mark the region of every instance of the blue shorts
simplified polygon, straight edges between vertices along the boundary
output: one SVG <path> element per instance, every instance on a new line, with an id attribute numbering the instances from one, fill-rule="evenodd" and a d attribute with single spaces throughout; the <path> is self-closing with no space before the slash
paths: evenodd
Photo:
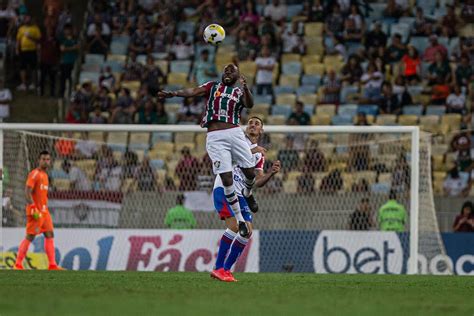
<path id="1" fill-rule="evenodd" d="M 236 217 L 225 197 L 224 190 L 222 187 L 219 187 L 214 189 L 213 193 L 214 205 L 217 212 L 222 220 L 231 217 Z M 249 207 L 246 201 L 242 196 L 238 196 L 240 206 L 242 215 L 245 221 L 252 222 L 252 215 Z"/>

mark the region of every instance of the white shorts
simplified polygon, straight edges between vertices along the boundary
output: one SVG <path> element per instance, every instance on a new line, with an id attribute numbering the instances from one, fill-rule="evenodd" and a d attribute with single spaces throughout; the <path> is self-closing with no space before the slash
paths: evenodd
<path id="1" fill-rule="evenodd" d="M 213 171 L 215 175 L 233 171 L 233 164 L 237 165 L 242 168 L 251 168 L 255 167 L 255 162 L 252 156 L 251 150 L 244 133 L 240 127 L 236 127 L 228 129 L 213 131 L 207 133 L 206 145 L 206 149 L 213 164 Z"/>

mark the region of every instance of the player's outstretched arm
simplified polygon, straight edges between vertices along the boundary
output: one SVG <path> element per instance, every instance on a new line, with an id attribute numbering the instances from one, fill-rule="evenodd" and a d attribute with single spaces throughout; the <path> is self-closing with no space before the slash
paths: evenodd
<path id="1" fill-rule="evenodd" d="M 256 170 L 256 180 L 255 185 L 258 187 L 262 187 L 276 174 L 281 171 L 281 164 L 279 160 L 277 160 L 273 162 L 270 172 L 265 173 L 261 170 Z"/>
<path id="2" fill-rule="evenodd" d="M 200 86 L 200 87 L 191 88 L 178 90 L 174 91 L 166 91 L 162 90 L 157 93 L 158 98 L 162 98 L 181 97 L 188 97 L 203 96 L 205 95 L 207 91 L 205 87 Z"/>
<path id="3" fill-rule="evenodd" d="M 242 74 L 240 77 L 240 83 L 242 84 L 243 92 L 244 92 L 243 97 L 243 103 L 246 108 L 252 108 L 254 104 L 253 99 L 252 93 L 251 92 L 247 85 L 246 80 L 246 79 Z"/>

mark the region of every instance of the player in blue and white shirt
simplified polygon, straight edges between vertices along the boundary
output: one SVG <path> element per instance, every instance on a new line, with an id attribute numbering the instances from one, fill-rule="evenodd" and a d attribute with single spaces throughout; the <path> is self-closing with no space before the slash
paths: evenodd
<path id="1" fill-rule="evenodd" d="M 236 281 L 230 270 L 248 243 L 250 236 L 244 237 L 238 234 L 238 224 L 235 215 L 226 198 L 222 181 L 218 175 L 215 180 L 213 195 L 215 208 L 221 219 L 225 221 L 227 228 L 222 237 L 220 243 L 215 268 L 211 273 L 211 277 L 224 281 L 231 282 Z M 265 159 L 264 155 L 265 149 L 257 145 L 257 143 L 263 132 L 263 123 L 261 119 L 257 117 L 250 117 L 246 130 L 246 139 L 252 151 L 252 160 L 255 167 L 256 178 L 255 187 L 262 187 L 279 171 L 281 166 L 280 161 L 274 161 L 270 172 L 264 173 L 264 167 Z M 251 236 L 252 228 L 252 215 L 246 200 L 241 194 L 237 194 L 239 200 L 241 213 L 244 218 Z M 238 165 L 233 165 L 233 179 L 236 192 L 241 192 L 245 186 L 245 177 L 241 169 Z"/>

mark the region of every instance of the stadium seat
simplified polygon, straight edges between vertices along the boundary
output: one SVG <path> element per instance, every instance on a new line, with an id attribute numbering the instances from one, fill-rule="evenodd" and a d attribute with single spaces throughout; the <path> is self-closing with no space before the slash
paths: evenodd
<path id="1" fill-rule="evenodd" d="M 306 53 L 310 55 L 317 55 L 322 56 L 324 53 L 323 37 L 321 36 L 308 36 L 304 38 L 307 45 L 307 48 Z"/>
<path id="2" fill-rule="evenodd" d="M 286 117 L 283 115 L 270 115 L 267 120 L 268 124 L 271 125 L 285 125 L 286 123 L 287 117 Z"/>
<path id="3" fill-rule="evenodd" d="M 122 83 L 121 81 L 121 86 L 130 90 L 131 91 L 138 91 L 138 88 L 139 90 L 141 84 L 140 81 L 123 81 Z"/>
<path id="4" fill-rule="evenodd" d="M 302 81 L 301 79 L 302 86 L 312 86 L 316 88 L 314 89 L 318 89 L 321 84 L 321 75 L 315 74 L 312 75 L 306 74 L 302 76 Z"/>
<path id="5" fill-rule="evenodd" d="M 279 83 L 281 85 L 294 86 L 292 87 L 297 88 L 299 85 L 299 75 L 284 75 L 284 74 L 280 76 Z"/>
<path id="6" fill-rule="evenodd" d="M 133 150 L 143 149 L 149 149 L 150 145 L 150 133 L 144 132 L 132 132 L 131 134 L 130 132 L 129 148 Z"/>
<path id="7" fill-rule="evenodd" d="M 287 6 L 287 21 L 291 21 L 292 19 L 293 18 L 299 15 L 303 10 L 303 5 L 301 4 L 291 4 Z"/>
<path id="8" fill-rule="evenodd" d="M 98 143 L 103 143 L 105 140 L 105 133 L 100 131 L 98 132 L 88 132 L 88 139 L 91 140 L 92 140 Z"/>
<path id="9" fill-rule="evenodd" d="M 164 75 L 167 75 L 168 73 L 168 69 L 169 65 L 167 60 L 155 60 L 154 64 L 159 67 L 161 71 L 162 71 Z"/>
<path id="10" fill-rule="evenodd" d="M 339 106 L 338 113 L 339 115 L 348 116 L 354 117 L 357 113 L 358 111 L 358 105 L 354 104 L 345 104 L 347 105 L 343 105 Z"/>
<path id="11" fill-rule="evenodd" d="M 291 62 L 301 62 L 301 55 L 299 54 L 289 53 L 285 53 L 281 55 L 281 60 L 282 64 L 288 63 Z"/>
<path id="12" fill-rule="evenodd" d="M 296 89 L 296 94 L 299 96 L 310 94 L 315 94 L 317 91 L 317 86 L 315 85 L 302 85 Z"/>
<path id="13" fill-rule="evenodd" d="M 69 175 L 61 168 L 52 168 L 49 174 L 52 179 L 69 179 Z M 58 161 L 61 163 L 62 165 L 62 161 Z"/>
<path id="14" fill-rule="evenodd" d="M 335 115 L 336 113 L 336 105 L 330 104 L 326 105 L 317 105 L 316 108 L 316 114 L 318 115 L 323 114 L 330 115 L 331 117 Z"/>
<path id="15" fill-rule="evenodd" d="M 193 142 L 185 143 L 187 142 L 175 142 L 175 149 L 177 153 L 180 153 L 183 148 L 186 147 L 190 149 L 190 151 L 193 151 L 195 147 L 195 143 Z"/>
<path id="16" fill-rule="evenodd" d="M 166 165 L 164 160 L 160 159 L 152 159 L 151 161 L 150 159 L 150 164 L 154 170 L 164 169 Z"/>
<path id="17" fill-rule="evenodd" d="M 86 72 L 100 72 L 101 68 L 102 68 L 100 64 L 88 64 L 86 63 L 81 65 L 81 71 Z"/>
<path id="18" fill-rule="evenodd" d="M 318 37 L 323 35 L 324 23 L 318 22 L 307 22 L 306 24 L 305 22 L 305 26 L 304 33 L 305 31 L 305 36 L 316 36 Z"/>
<path id="19" fill-rule="evenodd" d="M 417 125 L 418 121 L 418 116 L 414 115 L 400 115 L 398 119 L 398 123 L 401 125 L 406 126 L 413 126 Z"/>
<path id="20" fill-rule="evenodd" d="M 196 134 L 193 132 L 181 132 L 175 134 L 174 141 L 176 144 L 181 143 L 194 143 Z"/>
<path id="21" fill-rule="evenodd" d="M 364 113 L 367 115 L 377 116 L 378 112 L 378 106 L 376 105 L 359 105 L 357 111 L 360 112 Z"/>
<path id="22" fill-rule="evenodd" d="M 332 117 L 331 121 L 332 125 L 353 125 L 353 120 L 352 116 L 348 116 L 336 115 Z"/>
<path id="23" fill-rule="evenodd" d="M 303 65 L 310 64 L 317 64 L 321 63 L 321 55 L 315 54 L 307 54 L 301 58 Z"/>
<path id="24" fill-rule="evenodd" d="M 396 115 L 388 114 L 380 114 L 382 115 L 378 115 L 376 119 L 376 124 L 379 125 L 387 125 L 385 126 L 397 125 L 396 120 L 397 122 L 397 117 Z"/>
<path id="25" fill-rule="evenodd" d="M 188 77 L 187 74 L 183 73 L 169 73 L 167 78 L 167 82 L 168 84 L 172 84 L 186 86 L 188 85 L 187 78 Z"/>
<path id="26" fill-rule="evenodd" d="M 424 131 L 432 133 L 437 133 L 440 129 L 439 123 L 440 119 L 439 116 L 435 115 L 425 115 L 420 117 L 420 121 L 419 122 L 420 128 Z"/>
<path id="27" fill-rule="evenodd" d="M 295 88 L 292 86 L 288 86 L 281 85 L 274 87 L 274 94 L 276 95 L 287 94 L 291 94 L 295 92 Z"/>
<path id="28" fill-rule="evenodd" d="M 194 22 L 190 21 L 182 21 L 177 24 L 177 33 L 179 33 L 183 31 L 187 33 L 189 37 L 194 35 L 194 31 L 196 27 L 196 25 Z"/>
<path id="29" fill-rule="evenodd" d="M 311 94 L 307 94 L 299 95 L 297 99 L 302 102 L 306 105 L 310 105 L 314 106 L 317 102 L 317 94 L 313 93 Z"/>
<path id="30" fill-rule="evenodd" d="M 311 116 L 312 115 L 314 114 L 314 110 L 315 106 L 314 104 L 305 104 L 303 110 L 306 113 Z"/>
<path id="31" fill-rule="evenodd" d="M 302 66 L 301 62 L 293 61 L 292 62 L 282 63 L 282 73 L 285 74 L 291 75 L 300 74 L 302 70 Z"/>
<path id="32" fill-rule="evenodd" d="M 127 143 L 128 137 L 128 133 L 126 132 L 110 132 L 109 134 L 108 132 L 107 143 L 112 144 L 117 144 L 126 145 Z"/>
<path id="33" fill-rule="evenodd" d="M 431 148 L 431 151 L 432 155 L 443 155 L 447 153 L 449 149 L 449 145 L 447 144 L 433 144 Z"/>
<path id="34" fill-rule="evenodd" d="M 406 105 L 408 106 L 404 106 L 402 110 L 404 112 L 402 113 L 408 115 L 412 115 L 421 116 L 423 113 L 423 106 L 419 105 Z"/>
<path id="35" fill-rule="evenodd" d="M 285 193 L 296 193 L 297 191 L 297 181 L 284 181 L 283 184 L 283 188 Z"/>
<path id="36" fill-rule="evenodd" d="M 422 94 L 423 90 L 424 90 L 423 86 L 419 85 L 409 85 L 407 89 L 408 93 L 412 96 L 416 96 Z"/>
<path id="37" fill-rule="evenodd" d="M 359 91 L 359 87 L 357 86 L 345 86 L 343 87 L 342 87 L 340 95 L 341 103 L 344 103 L 348 101 L 348 99 L 347 101 L 349 95 L 358 93 Z"/>
<path id="38" fill-rule="evenodd" d="M 441 115 L 445 114 L 446 110 L 446 108 L 445 106 L 429 105 L 426 109 L 426 115 L 437 115 L 441 116 Z"/>
<path id="39" fill-rule="evenodd" d="M 266 103 L 257 103 L 259 104 L 255 104 L 253 108 L 249 111 L 251 111 L 251 115 L 263 115 L 268 116 L 270 107 L 270 104 Z"/>
<path id="40" fill-rule="evenodd" d="M 281 94 L 276 96 L 275 104 L 285 104 L 294 105 L 296 101 L 296 95 L 291 93 L 287 93 L 285 94 Z"/>
<path id="41" fill-rule="evenodd" d="M 81 84 L 87 81 L 89 81 L 96 85 L 97 85 L 99 80 L 100 74 L 99 72 L 81 72 L 80 75 L 79 81 Z"/>
<path id="42" fill-rule="evenodd" d="M 402 36 L 402 42 L 404 43 L 408 40 L 410 33 L 410 24 L 398 23 L 396 24 L 392 24 L 391 27 L 391 33 L 394 34 L 398 33 L 399 34 Z"/>
<path id="43" fill-rule="evenodd" d="M 326 114 L 317 114 L 311 116 L 311 124 L 314 125 L 330 125 L 331 123 L 331 117 L 333 116 Z"/>
<path id="44" fill-rule="evenodd" d="M 255 104 L 260 103 L 266 103 L 271 104 L 272 102 L 272 96 L 270 95 L 260 95 L 254 94 L 254 102 Z"/>
<path id="45" fill-rule="evenodd" d="M 276 104 L 271 107 L 271 113 L 273 116 L 276 115 L 282 115 L 288 118 L 292 112 L 292 106 L 287 104 Z"/>
<path id="46" fill-rule="evenodd" d="M 173 133 L 169 132 L 153 132 L 152 135 L 151 139 L 151 143 L 154 144 L 158 142 L 172 142 L 173 138 Z"/>
<path id="47" fill-rule="evenodd" d="M 441 126 L 440 128 L 442 133 L 447 134 L 447 133 L 452 131 L 456 131 L 460 129 L 461 120 L 462 118 L 460 114 L 445 114 L 441 116 Z"/>
<path id="48" fill-rule="evenodd" d="M 239 63 L 239 71 L 247 77 L 251 76 L 254 78 L 257 70 L 257 65 L 252 61 L 243 61 Z"/>
<path id="49" fill-rule="evenodd" d="M 323 64 L 305 64 L 304 67 L 304 73 L 307 75 L 316 75 L 323 76 L 325 72 L 325 65 Z"/>
<path id="50" fill-rule="evenodd" d="M 187 60 L 174 60 L 176 61 L 171 61 L 170 66 L 170 72 L 173 73 L 181 73 L 188 74 L 190 73 L 191 65 L 191 61 Z"/>
<path id="51" fill-rule="evenodd" d="M 58 179 L 53 179 L 52 183 L 54 187 L 55 187 L 57 191 L 65 191 L 69 190 L 70 186 L 70 180 L 68 179 L 60 178 L 56 178 Z"/>

